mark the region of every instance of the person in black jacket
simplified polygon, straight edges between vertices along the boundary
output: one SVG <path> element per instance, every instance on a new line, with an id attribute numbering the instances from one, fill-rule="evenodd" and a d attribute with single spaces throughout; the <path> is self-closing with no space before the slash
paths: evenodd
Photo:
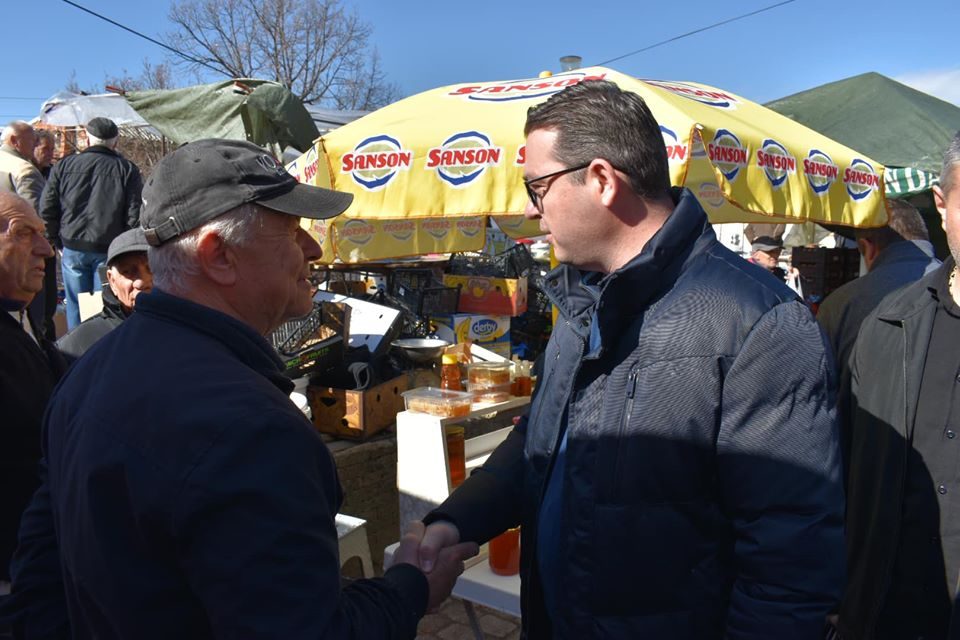
<path id="1" fill-rule="evenodd" d="M 123 231 L 138 226 L 140 212 L 142 183 L 139 169 L 116 151 L 119 134 L 116 124 L 105 118 L 94 118 L 85 127 L 91 145 L 80 153 L 63 158 L 54 166 L 43 192 L 39 213 L 47 225 L 48 240 L 61 251 L 61 263 L 65 296 L 68 328 L 72 329 L 80 324 L 77 293 L 100 290 L 98 269 L 106 260 L 106 253 L 110 242 Z"/>
<path id="2" fill-rule="evenodd" d="M 423 524 L 413 526 L 401 542 L 395 564 L 380 578 L 358 580 L 342 588 L 335 517 L 343 498 L 332 455 L 310 422 L 288 397 L 294 387 L 266 336 L 287 320 L 305 315 L 312 307 L 309 262 L 321 257 L 320 247 L 301 225 L 300 215 L 326 219 L 342 212 L 353 199 L 350 195 L 298 183 L 272 156 L 249 142 L 203 139 L 181 147 L 157 163 L 145 188 L 144 230 L 156 288 L 137 297 L 137 311 L 71 367 L 46 413 L 43 446 L 49 475 L 23 518 L 19 545 L 12 566 L 15 631 L 27 638 L 56 626 L 69 629 L 73 638 L 201 639 L 208 638 L 414 638 L 421 615 L 449 594 L 467 556 L 478 552 L 476 543 L 450 549 L 427 578 L 416 565 Z"/>
<path id="3" fill-rule="evenodd" d="M 960 281 L 956 262 L 960 259 L 960 131 L 945 151 L 939 185 L 933 187 L 935 204 L 941 215 L 951 255 L 942 264 L 919 280 L 887 295 L 863 322 L 851 355 L 851 450 L 846 519 L 849 579 L 840 609 L 838 627 L 844 640 L 960 639 L 960 521 L 958 461 L 960 457 Z"/>
<path id="4" fill-rule="evenodd" d="M 101 338 L 118 326 L 133 312 L 137 296 L 152 289 L 152 277 L 147 256 L 148 246 L 142 228 L 137 227 L 121 234 L 110 243 L 107 256 L 106 285 L 102 291 L 103 308 L 101 312 L 89 318 L 57 341 L 57 347 L 70 363 L 80 357 Z"/>
<path id="5" fill-rule="evenodd" d="M 43 223 L 28 202 L 15 194 L 0 192 L 0 319 L 0 459 L 0 594 L 6 590 L 4 583 L 9 581 L 9 562 L 14 551 L 20 518 L 32 495 L 39 485 L 40 435 L 41 419 L 51 393 L 64 367 L 63 361 L 25 312 L 26 307 L 43 286 L 44 260 L 54 252 L 44 237 Z"/>
<path id="6" fill-rule="evenodd" d="M 438 549 L 465 539 L 481 543 L 511 527 L 521 525 L 521 603 L 525 638 L 668 638 L 672 640 L 810 640 L 822 638 L 828 612 L 838 602 L 844 579 L 843 500 L 834 398 L 833 363 L 819 327 L 807 308 L 782 282 L 721 246 L 693 193 L 672 187 L 660 128 L 641 97 L 604 81 L 585 81 L 562 91 L 528 111 L 524 173 L 529 200 L 525 216 L 538 221 L 562 264 L 547 275 L 544 288 L 559 311 L 529 413 L 477 471 L 429 516 L 420 558 L 426 569 Z"/>

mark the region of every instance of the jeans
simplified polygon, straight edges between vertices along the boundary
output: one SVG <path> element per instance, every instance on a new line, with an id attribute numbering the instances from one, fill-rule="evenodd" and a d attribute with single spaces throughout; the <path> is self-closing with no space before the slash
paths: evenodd
<path id="1" fill-rule="evenodd" d="M 106 253 L 98 253 L 77 251 L 64 247 L 62 251 L 62 271 L 65 296 L 67 321 L 68 329 L 71 330 L 80 324 L 80 313 L 78 303 L 78 292 L 101 292 L 101 284 L 98 272 L 98 267 L 106 262 Z"/>

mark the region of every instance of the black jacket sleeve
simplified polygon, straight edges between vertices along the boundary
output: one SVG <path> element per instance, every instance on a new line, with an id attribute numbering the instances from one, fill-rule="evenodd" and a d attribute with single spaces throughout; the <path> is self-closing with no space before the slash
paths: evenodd
<path id="1" fill-rule="evenodd" d="M 229 440 L 214 444 L 191 474 L 177 503 L 180 507 L 172 522 L 180 551 L 178 560 L 193 593 L 202 604 L 215 638 L 372 638 L 399 639 L 415 637 L 417 624 L 426 607 L 428 588 L 425 576 L 412 565 L 397 565 L 382 578 L 359 580 L 341 590 L 337 535 L 334 520 L 340 497 L 333 459 L 309 425 L 293 424 L 291 415 L 275 411 L 232 426 Z"/>

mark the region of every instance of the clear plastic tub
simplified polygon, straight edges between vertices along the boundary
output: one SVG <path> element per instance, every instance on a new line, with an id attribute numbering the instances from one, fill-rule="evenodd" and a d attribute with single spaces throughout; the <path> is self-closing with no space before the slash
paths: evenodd
<path id="1" fill-rule="evenodd" d="M 471 404 L 474 400 L 474 394 L 467 392 L 441 389 L 433 387 L 424 387 L 402 392 L 405 402 L 405 410 L 418 412 L 443 417 L 454 417 L 466 415 L 470 412 Z"/>
<path id="2" fill-rule="evenodd" d="M 511 394 L 511 384 L 509 381 L 504 384 L 492 384 L 485 382 L 477 382 L 467 382 L 467 390 L 473 394 L 474 402 L 481 403 L 490 403 L 503 402 L 510 399 Z"/>
<path id="3" fill-rule="evenodd" d="M 511 362 L 485 362 L 483 363 L 476 363 L 468 365 L 468 383 L 492 385 L 510 384 L 510 376 Z"/>

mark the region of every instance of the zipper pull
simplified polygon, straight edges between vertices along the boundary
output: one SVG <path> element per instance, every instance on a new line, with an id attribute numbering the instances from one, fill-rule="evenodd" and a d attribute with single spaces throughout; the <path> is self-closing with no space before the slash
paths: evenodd
<path id="1" fill-rule="evenodd" d="M 637 382 L 639 374 L 639 370 L 635 369 L 631 371 L 631 372 L 628 378 L 628 382 L 627 399 L 633 399 L 635 395 Z"/>

